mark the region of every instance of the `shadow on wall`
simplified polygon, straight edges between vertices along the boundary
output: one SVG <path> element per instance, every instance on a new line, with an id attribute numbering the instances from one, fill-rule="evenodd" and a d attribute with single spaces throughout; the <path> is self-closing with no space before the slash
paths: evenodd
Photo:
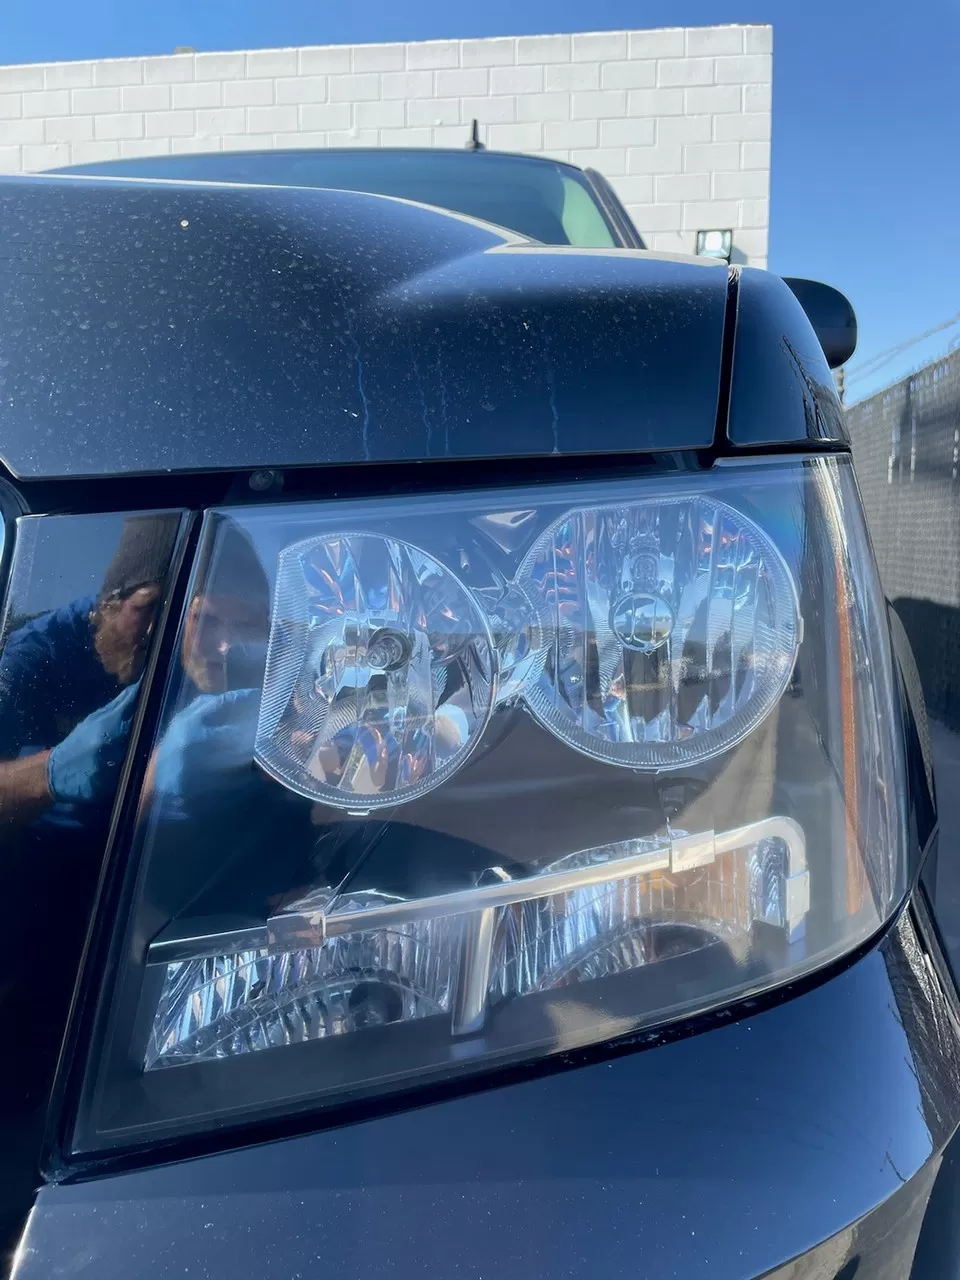
<path id="1" fill-rule="evenodd" d="M 928 713 L 954 731 L 960 732 L 960 608 L 922 599 L 901 596 L 891 602 L 909 638 L 919 671 Z"/>

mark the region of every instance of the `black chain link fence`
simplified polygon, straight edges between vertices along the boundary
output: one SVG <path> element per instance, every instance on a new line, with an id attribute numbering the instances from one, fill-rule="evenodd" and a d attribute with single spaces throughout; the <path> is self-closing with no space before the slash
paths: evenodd
<path id="1" fill-rule="evenodd" d="M 914 650 L 930 715 L 960 731 L 960 449 L 960 353 L 959 349 L 886 390 L 849 408 L 846 415 L 866 514 L 885 591 L 900 616 Z"/>

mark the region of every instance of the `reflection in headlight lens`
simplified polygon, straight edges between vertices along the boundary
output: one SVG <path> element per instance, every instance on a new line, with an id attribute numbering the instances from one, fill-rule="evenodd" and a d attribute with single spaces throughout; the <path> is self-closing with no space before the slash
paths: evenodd
<path id="1" fill-rule="evenodd" d="M 478 602 L 450 571 L 421 549 L 387 537 L 361 533 L 325 536 L 291 546 L 281 553 L 270 646 L 256 743 L 257 759 L 267 771 L 299 793 L 338 807 L 364 810 L 408 800 L 438 785 L 463 762 L 478 741 L 492 709 L 495 689 L 495 656 L 489 626 Z"/>
<path id="2" fill-rule="evenodd" d="M 652 769 L 675 767 L 725 751 L 748 732 L 775 706 L 793 669 L 799 638 L 798 605 L 790 574 L 773 545 L 752 521 L 716 500 L 696 496 L 570 511 L 539 537 L 520 568 L 518 583 L 539 607 L 544 646 L 542 673 L 524 692 L 537 719 L 571 746 L 609 763 Z"/>

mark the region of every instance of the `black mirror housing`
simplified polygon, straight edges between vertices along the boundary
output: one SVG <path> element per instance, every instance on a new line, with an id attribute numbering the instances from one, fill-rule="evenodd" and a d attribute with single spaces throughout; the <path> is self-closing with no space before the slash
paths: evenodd
<path id="1" fill-rule="evenodd" d="M 843 365 L 853 354 L 857 345 L 858 333 L 856 315 L 850 302 L 840 291 L 826 284 L 809 279 L 784 277 L 785 282 L 797 298 L 806 314 L 823 348 L 829 368 L 833 369 Z"/>

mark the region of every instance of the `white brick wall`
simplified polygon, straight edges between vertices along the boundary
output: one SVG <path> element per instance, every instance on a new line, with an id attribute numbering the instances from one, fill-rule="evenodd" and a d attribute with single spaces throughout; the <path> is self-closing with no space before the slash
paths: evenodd
<path id="1" fill-rule="evenodd" d="M 732 226 L 737 257 L 765 266 L 768 234 L 771 104 L 772 32 L 769 26 L 731 26 L 271 50 L 0 67 L 0 172 L 22 172 L 123 157 L 250 148 L 349 146 L 461 146 L 475 117 L 490 148 L 548 154 L 607 174 L 651 248 L 691 252 L 697 229 Z"/>

